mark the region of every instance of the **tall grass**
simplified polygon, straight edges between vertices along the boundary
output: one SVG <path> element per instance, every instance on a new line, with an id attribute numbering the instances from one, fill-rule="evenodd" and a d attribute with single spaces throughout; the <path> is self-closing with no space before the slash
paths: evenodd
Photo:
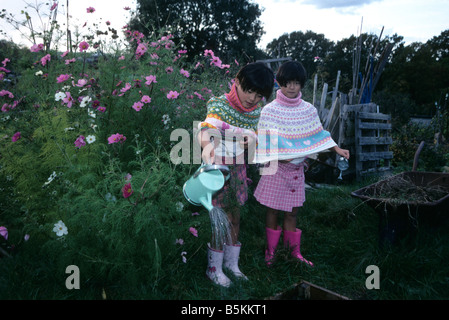
<path id="1" fill-rule="evenodd" d="M 241 235 L 242 249 L 240 264 L 242 271 L 249 276 L 249 281 L 234 280 L 233 284 L 228 290 L 214 285 L 205 277 L 207 243 L 210 237 L 208 216 L 204 209 L 193 206 L 186 206 L 182 214 L 168 218 L 171 222 L 156 220 L 144 227 L 138 238 L 127 240 L 129 225 L 122 225 L 123 237 L 110 244 L 102 242 L 100 236 L 82 236 L 84 242 L 75 246 L 83 249 L 75 253 L 68 248 L 74 244 L 67 242 L 54 241 L 50 247 L 42 247 L 40 242 L 29 242 L 20 247 L 12 258 L 2 257 L 0 267 L 0 299 L 162 299 L 173 300 L 196 299 L 200 300 L 219 299 L 233 300 L 260 299 L 271 297 L 303 279 L 353 299 L 449 299 L 448 266 L 443 263 L 448 254 L 448 223 L 435 227 L 421 227 L 416 237 L 392 246 L 379 246 L 378 214 L 372 209 L 349 195 L 358 185 L 343 185 L 310 190 L 306 193 L 307 201 L 299 214 L 298 225 L 303 231 L 302 254 L 315 263 L 314 269 L 292 260 L 287 251 L 280 246 L 277 255 L 276 263 L 269 269 L 264 264 L 265 237 L 264 230 L 264 209 L 251 197 L 242 214 Z M 65 268 L 68 263 L 79 265 L 82 285 L 79 290 L 68 290 L 65 286 Z M 366 289 L 365 281 L 369 275 L 365 272 L 368 265 L 377 265 L 380 271 L 380 289 Z M 197 238 L 185 231 L 192 225 L 199 230 Z M 174 244 L 175 237 L 184 237 L 184 245 Z M 181 255 L 182 251 L 187 260 L 184 264 Z M 199 212 L 199 216 L 192 216 L 190 212 Z M 120 241 L 126 241 L 126 245 L 120 247 Z M 128 246 L 134 242 L 134 247 Z"/>

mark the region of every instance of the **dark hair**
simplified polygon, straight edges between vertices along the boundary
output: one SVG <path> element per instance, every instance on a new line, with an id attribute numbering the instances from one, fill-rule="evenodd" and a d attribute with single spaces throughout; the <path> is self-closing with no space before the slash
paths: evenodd
<path id="1" fill-rule="evenodd" d="M 285 87 L 289 81 L 298 81 L 303 89 L 305 84 L 307 75 L 306 71 L 304 67 L 300 62 L 296 61 L 287 61 L 280 66 L 276 75 L 276 80 L 280 86 Z"/>
<path id="2" fill-rule="evenodd" d="M 274 85 L 274 75 L 273 71 L 269 68 L 262 62 L 254 62 L 246 65 L 240 69 L 236 76 L 239 81 L 241 88 L 245 91 L 251 90 L 256 92 L 262 95 L 268 100 L 272 93 Z"/>

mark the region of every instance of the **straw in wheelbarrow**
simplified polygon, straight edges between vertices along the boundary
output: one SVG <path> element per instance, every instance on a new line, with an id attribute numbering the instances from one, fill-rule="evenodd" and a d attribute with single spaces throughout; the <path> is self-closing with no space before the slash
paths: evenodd
<path id="1" fill-rule="evenodd" d="M 429 184 L 420 186 L 416 185 L 408 176 L 394 176 L 383 183 L 374 185 L 370 192 L 369 196 L 392 204 L 411 203 L 425 203 L 437 201 L 446 195 L 449 191 L 447 187 Z"/>

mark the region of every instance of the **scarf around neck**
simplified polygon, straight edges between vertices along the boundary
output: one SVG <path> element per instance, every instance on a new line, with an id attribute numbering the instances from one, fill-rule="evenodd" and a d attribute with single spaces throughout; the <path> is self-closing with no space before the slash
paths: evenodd
<path id="1" fill-rule="evenodd" d="M 336 146 L 336 144 L 330 135 L 330 133 L 323 128 L 316 109 L 313 105 L 301 99 L 301 93 L 297 97 L 292 99 L 286 97 L 279 89 L 276 93 L 276 99 L 263 108 L 261 114 L 258 125 L 258 145 L 256 151 L 256 163 L 264 163 L 275 160 L 283 160 L 299 158 L 304 158 Z"/>
<path id="2" fill-rule="evenodd" d="M 255 105 L 249 108 L 245 108 L 242 104 L 238 96 L 236 84 L 234 82 L 229 93 L 225 94 L 226 97 L 230 103 L 232 107 L 236 109 L 237 111 L 245 113 L 248 112 L 254 111 L 258 106 L 258 104 Z"/>

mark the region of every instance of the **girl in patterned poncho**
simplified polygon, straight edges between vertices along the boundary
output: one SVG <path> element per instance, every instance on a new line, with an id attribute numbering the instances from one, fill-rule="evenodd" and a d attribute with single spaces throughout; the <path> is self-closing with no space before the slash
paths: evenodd
<path id="1" fill-rule="evenodd" d="M 225 185 L 213 198 L 213 206 L 222 208 L 227 214 L 231 222 L 231 231 L 232 243 L 224 244 L 222 248 L 214 248 L 208 243 L 208 267 L 205 274 L 216 284 L 227 287 L 232 283 L 222 270 L 222 265 L 239 278 L 248 279 L 239 269 L 238 262 L 241 245 L 238 241 L 240 222 L 240 207 L 248 200 L 246 166 L 244 162 L 244 149 L 256 141 L 256 130 L 261 108 L 259 103 L 264 96 L 267 100 L 271 96 L 274 84 L 274 73 L 262 63 L 250 63 L 242 68 L 236 76 L 235 81 L 229 93 L 218 97 L 211 98 L 207 104 L 207 115 L 205 120 L 200 123 L 200 141 L 202 149 L 202 161 L 207 164 L 215 163 L 228 165 L 230 169 L 230 178 Z M 235 137 L 238 142 L 233 142 Z"/>
<path id="2" fill-rule="evenodd" d="M 313 263 L 304 259 L 300 252 L 301 230 L 296 228 L 296 215 L 305 200 L 304 161 L 307 156 L 328 149 L 332 149 L 338 154 L 349 160 L 349 151 L 338 147 L 328 132 L 323 129 L 315 107 L 301 99 L 301 90 L 304 86 L 306 78 L 306 72 L 302 64 L 296 61 L 288 61 L 279 68 L 276 78 L 280 88 L 276 93 L 276 99 L 263 108 L 258 124 L 259 146 L 256 153 L 258 162 L 272 165 L 273 161 L 277 161 L 277 169 L 274 174 L 263 174 L 255 191 L 254 196 L 259 202 L 267 207 L 266 220 L 266 226 L 267 248 L 265 252 L 265 261 L 269 267 L 272 263 L 282 230 L 284 234 L 284 245 L 290 248 L 293 257 L 312 266 Z M 264 144 L 264 148 L 260 147 L 262 140 L 267 138 L 260 134 L 264 130 L 276 132 L 274 140 L 270 132 L 268 147 Z M 278 211 L 284 211 L 283 229 L 278 225 Z"/>

